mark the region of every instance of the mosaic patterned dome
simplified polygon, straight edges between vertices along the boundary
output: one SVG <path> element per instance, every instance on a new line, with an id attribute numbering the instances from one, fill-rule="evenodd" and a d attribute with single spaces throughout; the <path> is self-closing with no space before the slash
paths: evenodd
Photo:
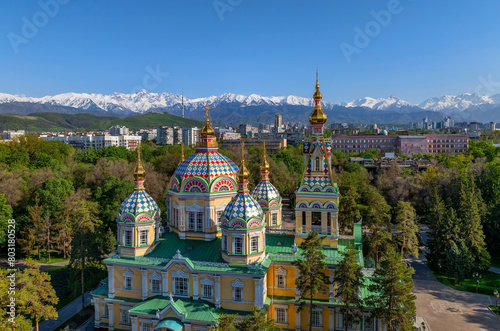
<path id="1" fill-rule="evenodd" d="M 185 191 L 190 188 L 185 185 L 181 188 L 180 186 L 183 181 L 192 177 L 199 177 L 205 180 L 205 183 L 199 183 L 200 186 L 205 186 L 207 183 L 209 187 L 221 176 L 232 178 L 234 182 L 224 183 L 228 186 L 228 190 L 235 190 L 236 176 L 239 169 L 232 160 L 221 154 L 217 148 L 197 148 L 196 152 L 181 163 L 174 173 L 174 177 L 178 180 L 173 180 L 170 189 L 181 191 Z M 205 192 L 209 189 L 205 187 L 201 187 L 201 192 Z"/>
<path id="2" fill-rule="evenodd" d="M 229 203 L 222 214 L 221 221 L 222 226 L 230 228 L 250 228 L 262 226 L 264 215 L 262 209 L 249 192 L 244 192 L 236 195 Z"/>
<path id="3" fill-rule="evenodd" d="M 148 222 L 154 220 L 159 219 L 161 212 L 157 204 L 151 196 L 143 189 L 138 189 L 136 183 L 136 187 L 134 190 L 124 201 L 121 205 L 118 211 L 118 217 L 119 221 L 124 222 Z"/>
<path id="4" fill-rule="evenodd" d="M 159 219 L 161 212 L 157 204 L 154 200 L 145 190 L 144 186 L 145 172 L 141 162 L 140 151 L 140 147 L 138 147 L 138 162 L 134 174 L 135 181 L 134 182 L 134 190 L 122 203 L 117 213 L 118 221 L 121 222 L 148 222 Z"/>
<path id="5" fill-rule="evenodd" d="M 261 202 L 267 202 L 263 207 L 268 207 L 272 201 L 276 201 L 279 205 L 281 202 L 281 197 L 277 189 L 268 181 L 261 181 L 254 189 L 252 192 L 252 196 L 262 205 Z"/>

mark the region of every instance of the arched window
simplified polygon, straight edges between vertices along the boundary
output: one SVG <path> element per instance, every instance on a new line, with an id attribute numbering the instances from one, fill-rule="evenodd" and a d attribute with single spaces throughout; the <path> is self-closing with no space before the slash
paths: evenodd
<path id="1" fill-rule="evenodd" d="M 191 192 L 201 192 L 201 189 L 199 188 L 200 187 L 194 186 L 188 191 Z"/>
<path id="2" fill-rule="evenodd" d="M 222 185 L 220 186 L 218 191 L 228 191 L 230 190 L 229 186 L 225 185 Z"/>
<path id="3" fill-rule="evenodd" d="M 320 158 L 317 156 L 315 159 L 315 171 L 320 171 Z"/>

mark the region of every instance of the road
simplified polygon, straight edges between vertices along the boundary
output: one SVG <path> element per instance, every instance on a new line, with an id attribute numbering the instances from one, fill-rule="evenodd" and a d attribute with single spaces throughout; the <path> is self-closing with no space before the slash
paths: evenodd
<path id="1" fill-rule="evenodd" d="M 57 329 L 61 325 L 72 317 L 77 313 L 82 310 L 82 302 L 81 296 L 76 299 L 58 311 L 58 320 L 50 320 L 44 321 L 39 324 L 39 331 L 52 331 Z M 91 299 L 90 292 L 85 292 L 85 306 L 89 305 Z"/>
<path id="2" fill-rule="evenodd" d="M 415 285 L 414 292 L 417 297 L 416 304 L 417 312 L 417 316 L 424 317 L 429 326 L 432 331 L 443 331 L 452 330 L 456 331 L 487 330 L 500 330 L 500 318 L 491 312 L 488 307 L 493 301 L 492 297 L 485 295 L 459 291 L 455 290 L 440 283 L 436 280 L 426 263 L 425 257 L 422 253 L 418 259 L 409 259 L 408 261 L 416 271 L 413 277 Z M 428 228 L 421 225 L 421 233 L 425 243 L 427 236 Z"/>

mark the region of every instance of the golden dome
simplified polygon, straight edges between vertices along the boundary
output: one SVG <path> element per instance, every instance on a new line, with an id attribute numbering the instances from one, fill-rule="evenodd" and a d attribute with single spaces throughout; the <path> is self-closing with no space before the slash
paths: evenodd
<path id="1" fill-rule="evenodd" d="M 265 143 L 265 141 L 264 140 L 263 149 L 264 147 L 263 163 L 261 167 L 260 168 L 261 172 L 269 172 L 270 167 L 268 162 L 267 159 Z"/>
<path id="2" fill-rule="evenodd" d="M 245 164 L 244 153 L 244 142 L 242 139 L 242 156 L 240 169 L 238 174 L 238 178 L 240 183 L 248 181 L 249 173 L 247 169 Z"/>
<path id="3" fill-rule="evenodd" d="M 325 124 L 327 120 L 327 115 L 323 112 L 321 104 L 322 96 L 319 86 L 318 71 L 316 73 L 316 83 L 315 92 L 313 96 L 315 103 L 315 107 L 311 113 L 309 117 L 309 120 L 311 124 Z"/>
<path id="4" fill-rule="evenodd" d="M 207 101 L 205 106 L 206 116 L 206 121 L 205 125 L 202 129 L 200 135 L 201 133 L 201 137 L 213 137 L 215 132 L 211 124 L 210 125 L 209 114 L 209 108 L 208 101 Z"/>
<path id="5" fill-rule="evenodd" d="M 144 180 L 145 178 L 145 171 L 142 165 L 141 158 L 140 147 L 140 143 L 136 148 L 138 152 L 138 161 L 135 169 L 134 174 L 135 181 Z"/>

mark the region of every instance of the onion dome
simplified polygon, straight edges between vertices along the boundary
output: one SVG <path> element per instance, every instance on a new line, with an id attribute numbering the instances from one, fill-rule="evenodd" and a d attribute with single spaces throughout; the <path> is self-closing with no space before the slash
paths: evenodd
<path id="1" fill-rule="evenodd" d="M 151 196 L 146 192 L 144 187 L 145 171 L 142 165 L 140 151 L 140 144 L 137 148 L 138 152 L 138 162 L 134 172 L 134 190 L 122 203 L 117 213 L 119 223 L 120 222 L 150 222 L 159 219 L 161 212 L 157 204 Z"/>
<path id="2" fill-rule="evenodd" d="M 200 134 L 202 138 L 213 137 L 215 133 L 213 128 L 210 122 L 209 117 L 209 108 L 208 101 L 207 101 L 205 106 L 206 116 L 206 122 L 200 133 Z"/>
<path id="3" fill-rule="evenodd" d="M 317 124 L 325 124 L 327 120 L 327 115 L 323 112 L 321 104 L 322 96 L 319 87 L 318 70 L 316 73 L 316 83 L 315 92 L 313 96 L 315 105 L 315 107 L 311 113 L 309 117 L 309 121 L 312 125 Z"/>
<path id="4" fill-rule="evenodd" d="M 242 159 L 240 169 L 238 176 L 238 194 L 232 198 L 232 199 L 226 207 L 221 217 L 221 223 L 223 227 L 235 229 L 242 228 L 250 228 L 261 227 L 265 225 L 264 218 L 264 214 L 261 208 L 248 189 L 248 170 L 246 169 L 244 155 L 244 144 L 242 141 Z"/>
<path id="5" fill-rule="evenodd" d="M 269 164 L 267 160 L 265 141 L 264 144 L 264 150 L 263 163 L 260 168 L 262 177 L 259 183 L 252 192 L 252 196 L 257 200 L 262 207 L 267 207 L 270 205 L 271 201 L 275 200 L 279 206 L 281 203 L 281 197 L 277 189 L 270 183 L 269 178 Z"/>

